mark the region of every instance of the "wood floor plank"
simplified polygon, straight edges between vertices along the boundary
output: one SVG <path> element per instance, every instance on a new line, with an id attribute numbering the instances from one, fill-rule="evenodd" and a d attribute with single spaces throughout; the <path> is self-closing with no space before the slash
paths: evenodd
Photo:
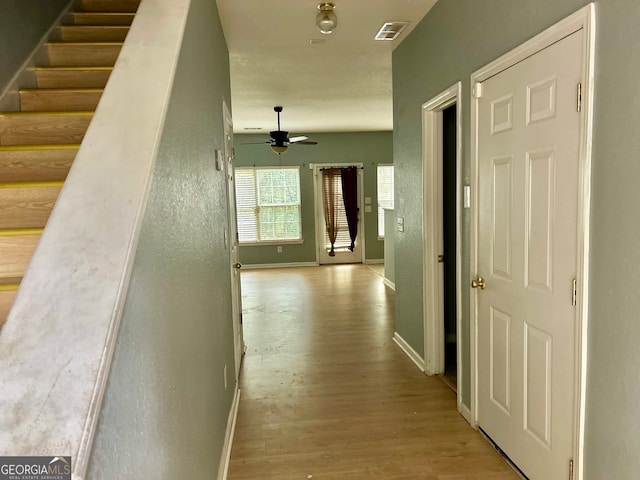
<path id="1" fill-rule="evenodd" d="M 362 264 L 321 267 L 242 271 L 244 337 L 247 347 L 240 378 L 241 397 L 228 476 L 230 480 L 253 479 L 360 479 L 505 480 L 519 478 L 485 440 L 456 413 L 456 396 L 440 379 L 423 375 L 393 342 L 395 293 L 385 287 L 380 276 Z"/>

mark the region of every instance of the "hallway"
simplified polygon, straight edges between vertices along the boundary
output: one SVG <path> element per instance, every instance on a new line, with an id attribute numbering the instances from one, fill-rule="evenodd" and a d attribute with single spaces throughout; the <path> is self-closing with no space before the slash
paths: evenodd
<path id="1" fill-rule="evenodd" d="M 247 347 L 240 379 L 241 398 L 228 476 L 229 480 L 252 479 L 346 479 L 503 480 L 519 478 L 479 434 L 471 428 L 457 412 L 455 396 L 440 379 L 423 375 L 392 340 L 394 329 L 394 292 L 383 285 L 382 278 L 364 265 L 333 266 L 242 271 L 242 278 L 245 343 Z"/>

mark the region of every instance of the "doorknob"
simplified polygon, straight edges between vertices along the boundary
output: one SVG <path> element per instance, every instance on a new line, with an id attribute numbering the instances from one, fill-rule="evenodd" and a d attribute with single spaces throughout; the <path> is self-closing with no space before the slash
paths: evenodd
<path id="1" fill-rule="evenodd" d="M 239 263 L 235 263 L 234 262 L 233 267 L 237 269 L 241 269 L 242 268 L 242 264 L 238 262 Z"/>
<path id="2" fill-rule="evenodd" d="M 484 289 L 485 287 L 485 282 L 483 278 L 482 277 L 478 277 L 478 278 L 471 281 L 471 287 L 473 288 L 477 288 Z"/>

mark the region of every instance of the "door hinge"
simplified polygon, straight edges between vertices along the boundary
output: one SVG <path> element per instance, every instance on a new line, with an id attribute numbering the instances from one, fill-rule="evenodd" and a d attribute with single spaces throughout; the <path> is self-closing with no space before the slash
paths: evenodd
<path id="1" fill-rule="evenodd" d="M 569 480 L 573 480 L 574 476 L 574 469 L 573 460 L 570 460 L 569 463 Z"/>
<path id="2" fill-rule="evenodd" d="M 579 83 L 577 85 L 577 112 L 581 112 L 582 110 L 582 85 L 583 84 Z"/>
<path id="3" fill-rule="evenodd" d="M 438 255 L 438 263 L 444 263 L 444 255 Z"/>
<path id="4" fill-rule="evenodd" d="M 577 302 L 577 279 L 574 278 L 572 282 L 572 306 L 576 306 Z"/>

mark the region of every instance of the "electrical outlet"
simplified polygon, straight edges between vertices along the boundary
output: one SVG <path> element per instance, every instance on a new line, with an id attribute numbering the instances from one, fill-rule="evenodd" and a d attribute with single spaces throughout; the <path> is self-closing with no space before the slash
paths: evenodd
<path id="1" fill-rule="evenodd" d="M 282 251 L 282 246 L 277 246 L 277 253 L 282 253 L 283 249 Z"/>
<path id="2" fill-rule="evenodd" d="M 223 373 L 224 381 L 224 387 L 225 391 L 226 391 L 228 387 L 227 376 L 227 364 L 226 366 L 225 364 Z"/>

